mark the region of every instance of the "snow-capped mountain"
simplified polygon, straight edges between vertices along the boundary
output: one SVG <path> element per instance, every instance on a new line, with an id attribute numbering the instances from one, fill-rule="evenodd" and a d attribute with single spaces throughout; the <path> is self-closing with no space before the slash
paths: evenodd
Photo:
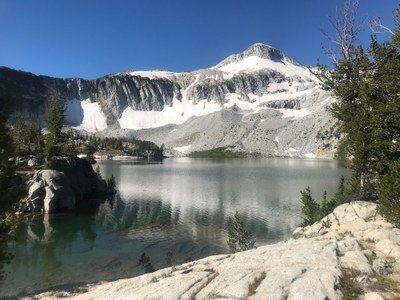
<path id="1" fill-rule="evenodd" d="M 213 67 L 186 73 L 176 73 L 164 71 L 130 71 L 109 75 L 95 80 L 73 79 L 59 79 L 20 72 L 5 68 L 0 68 L 0 78 L 12 78 L 12 91 L 17 97 L 18 114 L 43 116 L 49 94 L 59 92 L 66 100 L 66 120 L 68 125 L 91 132 L 100 132 L 104 135 L 129 135 L 163 144 L 173 152 L 185 153 L 222 147 L 238 151 L 283 156 L 331 157 L 334 151 L 333 122 L 327 107 L 333 100 L 327 92 L 320 89 L 318 80 L 307 68 L 287 56 L 280 51 L 264 44 L 256 44 L 239 54 L 232 55 Z"/>

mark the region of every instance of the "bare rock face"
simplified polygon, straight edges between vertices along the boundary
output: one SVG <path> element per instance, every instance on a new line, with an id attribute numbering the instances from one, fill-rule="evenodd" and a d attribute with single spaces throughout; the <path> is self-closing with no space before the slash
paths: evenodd
<path id="1" fill-rule="evenodd" d="M 338 259 L 341 269 L 349 270 L 354 274 L 353 279 L 358 282 L 365 294 L 363 299 L 396 299 L 400 297 L 400 289 L 393 289 L 393 286 L 400 286 L 400 229 L 396 228 L 391 224 L 386 222 L 377 212 L 377 204 L 368 202 L 352 202 L 338 207 L 330 214 L 315 224 L 306 227 L 302 227 L 295 230 L 294 235 L 301 238 L 316 240 L 338 240 Z"/>
<path id="2" fill-rule="evenodd" d="M 339 206 L 333 213 L 311 226 L 296 229 L 294 239 L 234 254 L 214 256 L 179 266 L 165 269 L 134 278 L 86 286 L 83 293 L 78 294 L 60 291 L 56 295 L 72 299 L 294 299 L 318 300 L 343 298 L 342 288 L 344 284 L 352 284 L 359 287 L 357 296 L 361 299 L 399 299 L 400 273 L 400 231 L 377 215 L 376 204 L 364 202 L 354 202 Z M 47 299 L 54 297 L 50 292 L 35 296 Z M 351 278 L 345 275 L 351 273 Z"/>
<path id="3" fill-rule="evenodd" d="M 35 74 L 13 70 L 5 67 L 0 67 L 0 79 L 9 80 L 12 82 L 9 92 L 15 97 L 15 105 L 18 109 L 18 114 L 29 116 L 42 117 L 45 113 L 48 102 L 54 92 L 57 92 L 67 100 L 71 100 L 76 99 L 80 100 L 91 99 L 91 102 L 98 102 L 107 121 L 108 125 L 114 124 L 125 108 L 130 107 L 135 110 L 146 111 L 153 110 L 158 111 L 162 110 L 165 106 L 171 106 L 174 97 L 179 100 L 182 97 L 180 93 L 180 88 L 178 84 L 170 80 L 160 78 L 158 79 L 153 79 L 137 76 L 131 76 L 123 73 L 106 76 L 92 80 L 88 80 L 77 78 L 70 78 L 64 79 L 45 76 L 36 76 Z"/>
<path id="4" fill-rule="evenodd" d="M 32 211 L 37 212 L 42 210 L 47 213 L 53 213 L 59 211 L 64 211 L 74 209 L 76 200 L 75 195 L 71 187 L 70 182 L 66 175 L 64 173 L 54 170 L 43 170 L 36 173 L 34 177 L 34 182 L 30 187 L 28 193 L 28 202 Z"/>

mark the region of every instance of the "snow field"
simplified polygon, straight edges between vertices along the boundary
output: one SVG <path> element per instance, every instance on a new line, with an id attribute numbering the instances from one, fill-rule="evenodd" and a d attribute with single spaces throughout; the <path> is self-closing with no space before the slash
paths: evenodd
<path id="1" fill-rule="evenodd" d="M 89 132 L 101 131 L 107 128 L 106 119 L 102 112 L 98 103 L 96 102 L 92 102 L 88 99 L 81 101 L 75 99 L 66 102 L 65 118 L 66 122 L 76 126 L 77 129 L 83 129 Z"/>

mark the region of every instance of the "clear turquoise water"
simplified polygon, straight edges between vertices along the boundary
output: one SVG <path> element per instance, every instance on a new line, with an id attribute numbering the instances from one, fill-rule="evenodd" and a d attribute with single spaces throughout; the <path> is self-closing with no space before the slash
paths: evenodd
<path id="1" fill-rule="evenodd" d="M 220 160 L 206 159 L 174 158 L 165 160 L 162 164 L 136 164 L 128 162 L 103 161 L 98 163 L 103 177 L 108 178 L 113 174 L 116 178 L 118 193 L 114 203 L 104 203 L 94 212 L 76 212 L 65 214 L 32 216 L 19 228 L 17 241 L 9 246 L 15 257 L 7 268 L 8 276 L 0 286 L 0 296 L 23 294 L 55 286 L 124 278 L 142 274 L 147 270 L 138 262 L 142 254 L 146 253 L 154 270 L 215 254 L 228 252 L 226 244 L 226 220 L 238 210 L 247 229 L 251 231 L 258 245 L 271 243 L 289 238 L 292 232 L 300 223 L 299 191 L 309 186 L 316 198 L 321 197 L 325 189 L 332 196 L 341 176 L 349 176 L 348 171 L 332 161 L 267 158 L 227 159 Z"/>

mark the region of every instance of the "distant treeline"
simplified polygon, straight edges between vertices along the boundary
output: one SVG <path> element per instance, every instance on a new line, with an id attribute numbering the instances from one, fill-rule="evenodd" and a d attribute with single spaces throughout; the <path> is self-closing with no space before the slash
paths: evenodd
<path id="1" fill-rule="evenodd" d="M 61 133 L 62 137 L 62 143 L 60 143 L 60 154 L 64 156 L 74 156 L 78 154 L 86 154 L 89 158 L 94 159 L 94 155 L 97 151 L 102 155 L 125 155 L 136 156 L 154 160 L 162 160 L 164 157 L 163 153 L 164 149 L 164 145 L 159 146 L 152 142 L 139 140 L 133 138 L 99 137 L 93 134 L 85 133 L 75 129 L 71 129 Z M 44 134 L 38 122 L 27 120 L 23 120 L 19 117 L 11 130 L 12 136 L 15 146 L 15 152 L 16 156 L 25 156 L 32 155 L 37 156 L 47 156 L 46 145 L 46 134 Z"/>

